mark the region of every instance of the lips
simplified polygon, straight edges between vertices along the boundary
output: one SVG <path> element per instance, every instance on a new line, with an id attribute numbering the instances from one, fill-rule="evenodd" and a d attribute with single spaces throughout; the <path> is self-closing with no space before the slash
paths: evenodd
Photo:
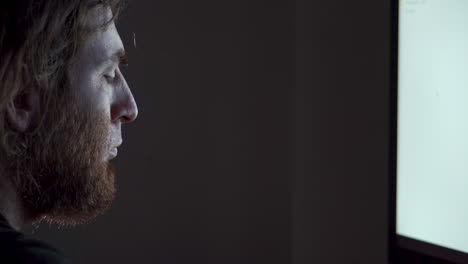
<path id="1" fill-rule="evenodd" d="M 109 151 L 109 159 L 112 159 L 116 157 L 118 153 L 117 148 L 122 145 L 123 141 L 121 140 L 119 140 L 117 144 L 112 147 L 111 148 Z"/>
<path id="2" fill-rule="evenodd" d="M 119 143 L 118 144 L 113 147 L 116 148 L 117 148 L 121 146 L 123 142 L 124 141 L 119 141 Z"/>
<path id="3" fill-rule="evenodd" d="M 109 152 L 109 159 L 112 159 L 116 157 L 118 153 L 116 146 L 115 148 L 111 149 Z"/>

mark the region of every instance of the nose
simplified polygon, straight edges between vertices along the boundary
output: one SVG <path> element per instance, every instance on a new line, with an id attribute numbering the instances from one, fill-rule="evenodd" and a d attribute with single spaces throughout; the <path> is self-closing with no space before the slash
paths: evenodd
<path id="1" fill-rule="evenodd" d="M 132 93 L 123 75 L 119 71 L 119 77 L 121 80 L 119 87 L 116 87 L 115 92 L 115 101 L 111 107 L 111 117 L 113 121 L 120 119 L 121 123 L 131 123 L 137 118 L 138 114 L 138 108 Z"/>

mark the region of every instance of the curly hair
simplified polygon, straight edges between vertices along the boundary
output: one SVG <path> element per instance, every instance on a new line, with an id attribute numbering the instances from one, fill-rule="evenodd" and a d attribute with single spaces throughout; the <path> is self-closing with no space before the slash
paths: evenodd
<path id="1" fill-rule="evenodd" d="M 14 1 L 0 1 L 0 156 L 19 152 L 18 140 L 21 136 L 12 129 L 6 117 L 6 110 L 9 103 L 17 96 L 23 94 L 28 87 L 33 87 L 37 89 L 40 95 L 41 113 L 39 124 L 34 131 L 29 131 L 28 134 L 34 134 L 43 122 L 45 116 L 51 111 L 51 100 L 60 100 L 67 91 L 69 84 L 67 70 L 72 59 L 94 31 L 99 30 L 87 27 L 87 21 L 91 10 L 100 5 L 109 6 L 113 14 L 112 18 L 103 25 L 104 28 L 116 20 L 123 8 L 124 2 L 120 0 L 18 0 Z"/>

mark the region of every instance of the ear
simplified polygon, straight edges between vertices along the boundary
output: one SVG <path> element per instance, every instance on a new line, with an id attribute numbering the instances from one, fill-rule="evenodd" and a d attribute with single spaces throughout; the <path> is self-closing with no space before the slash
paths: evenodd
<path id="1" fill-rule="evenodd" d="M 12 126 L 15 131 L 19 132 L 26 132 L 33 129 L 38 122 L 39 112 L 39 95 L 36 89 L 29 88 L 11 100 L 7 106 L 6 112 L 6 116 L 9 122 Z"/>

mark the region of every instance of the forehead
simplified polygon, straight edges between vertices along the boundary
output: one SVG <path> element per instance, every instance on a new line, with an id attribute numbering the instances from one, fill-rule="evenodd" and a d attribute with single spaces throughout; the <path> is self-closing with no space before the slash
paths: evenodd
<path id="1" fill-rule="evenodd" d="M 112 12 L 110 8 L 101 5 L 92 9 L 88 17 L 87 26 L 94 30 L 95 28 L 96 30 L 84 44 L 84 45 L 77 55 L 77 61 L 81 61 L 83 63 L 91 63 L 96 64 L 105 59 L 118 50 L 123 48 L 123 44 L 118 33 L 114 22 L 110 23 L 107 28 L 102 28 L 103 25 L 112 18 Z"/>
<path id="2" fill-rule="evenodd" d="M 92 8 L 89 12 L 87 19 L 87 26 L 93 29 L 97 29 L 103 26 L 106 22 L 110 20 L 112 16 L 112 12 L 110 8 L 108 6 L 100 5 L 96 5 L 96 6 Z"/>

